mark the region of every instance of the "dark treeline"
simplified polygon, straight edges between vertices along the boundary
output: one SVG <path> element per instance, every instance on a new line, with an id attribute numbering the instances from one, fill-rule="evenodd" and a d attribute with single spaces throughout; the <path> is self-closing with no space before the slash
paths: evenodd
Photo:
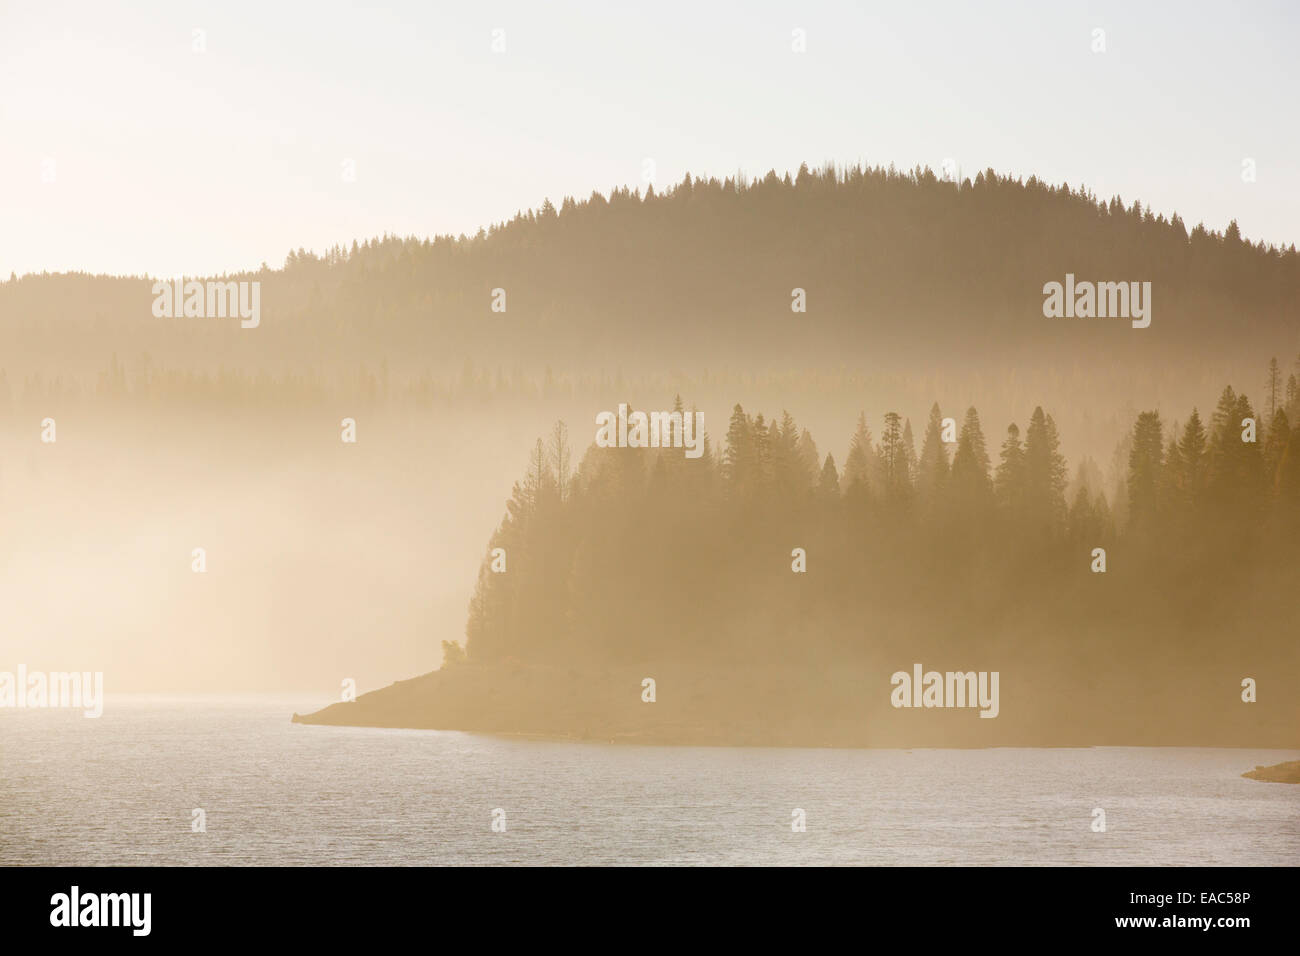
<path id="1" fill-rule="evenodd" d="M 1026 707 L 1053 727 L 1095 728 L 1098 707 L 1116 734 L 1136 720 L 1178 721 L 1201 691 L 1212 684 L 1214 726 L 1226 728 L 1240 717 L 1231 707 L 1242 674 L 1292 680 L 1296 661 L 1294 586 L 1300 530 L 1300 429 L 1280 404 L 1253 442 L 1243 440 L 1243 421 L 1258 414 L 1246 397 L 1227 388 L 1206 420 L 1193 409 L 1178 426 L 1153 412 L 1139 414 L 1128 439 L 1127 474 L 1107 496 L 1086 467 L 1078 469 L 1073 496 L 1053 417 L 1037 407 L 1027 421 L 988 436 L 974 407 L 961 415 L 955 446 L 945 444 L 937 405 L 919 437 L 895 413 L 886 414 L 875 436 L 863 415 L 842 461 L 822 450 L 787 414 L 770 420 L 736 406 L 725 437 L 692 461 L 679 449 L 589 448 L 575 468 L 563 425 L 537 447 L 490 545 L 470 608 L 465 649 L 449 646 L 447 661 L 486 665 L 633 668 L 677 675 L 699 694 L 716 692 L 758 720 L 764 707 L 813 714 L 825 699 L 849 725 L 856 693 L 835 683 L 854 674 L 873 680 L 869 707 L 881 706 L 887 673 L 915 662 L 1001 670 L 1021 700 L 1016 727 L 1028 730 Z M 757 700 L 723 678 L 700 686 L 700 674 L 760 675 L 778 673 Z M 506 573 L 492 570 L 492 548 L 505 549 Z M 1065 714 L 1071 700 L 1092 709 L 1088 719 Z M 806 553 L 806 573 L 794 573 L 795 548 Z M 1096 548 L 1105 550 L 1106 570 L 1099 574 Z"/>
<path id="2" fill-rule="evenodd" d="M 932 351 L 962 344 L 969 358 L 1070 341 L 1072 354 L 1106 352 L 1185 347 L 1277 348 L 1300 316 L 1300 259 L 1293 245 L 1283 249 L 1244 239 L 1233 222 L 1220 233 L 1115 197 L 984 172 L 959 184 L 939 179 L 929 170 L 802 168 L 795 175 L 685 180 L 661 191 L 620 188 L 527 211 L 470 237 L 380 238 L 317 253 L 291 252 L 283 266 L 223 278 L 261 280 L 263 324 L 252 333 L 210 319 L 160 320 L 151 317 L 148 280 L 79 275 L 31 275 L 0 283 L 0 319 L 9 349 L 152 351 L 165 361 L 271 363 L 284 358 L 318 361 L 406 354 L 416 346 L 455 365 L 463 359 L 562 363 L 576 368 L 633 361 L 717 367 L 723 354 L 739 364 L 786 359 L 791 343 L 816 360 L 909 347 Z M 1153 282 L 1153 325 L 1136 336 L 1123 320 L 1046 321 L 1041 314 L 1043 284 L 1071 272 L 1081 279 Z M 808 313 L 791 315 L 791 289 L 807 290 Z M 491 312 L 492 289 L 506 290 L 506 313 Z"/>

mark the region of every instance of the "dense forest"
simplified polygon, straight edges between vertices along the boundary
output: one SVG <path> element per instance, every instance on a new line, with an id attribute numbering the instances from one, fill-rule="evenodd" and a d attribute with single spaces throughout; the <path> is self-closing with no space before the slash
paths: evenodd
<path id="1" fill-rule="evenodd" d="M 704 456 L 692 461 L 678 449 L 590 448 L 574 470 L 565 427 L 535 446 L 527 476 L 514 487 L 505 520 L 489 545 L 509 555 L 509 573 L 495 573 L 485 559 L 467 628 L 470 659 L 657 654 L 671 646 L 708 655 L 716 642 L 670 622 L 717 614 L 703 633 L 732 630 L 747 596 L 766 591 L 800 597 L 788 603 L 760 601 L 742 634 L 729 634 L 752 651 L 765 647 L 780 653 L 812 593 L 819 607 L 858 601 L 864 589 L 847 583 L 886 577 L 924 593 L 947 572 L 965 567 L 1081 577 L 1098 546 L 1166 552 L 1169 562 L 1206 563 L 1206 573 L 1227 560 L 1295 565 L 1297 520 L 1300 516 L 1300 426 L 1296 394 L 1264 424 L 1246 396 L 1225 388 L 1208 422 L 1194 408 L 1180 427 L 1153 411 L 1140 413 L 1127 440 L 1128 471 L 1108 497 L 1098 474 L 1081 465 L 1067 501 L 1067 469 L 1053 417 L 1036 407 L 1023 431 L 1014 422 L 991 453 L 976 408 L 966 410 L 951 456 L 941 434 L 943 415 L 934 405 L 917 454 L 910 426 L 896 413 L 886 413 L 878 441 L 862 414 L 841 466 L 786 414 L 768 421 L 736 405 L 721 449 L 706 438 Z M 809 554 L 807 580 L 790 578 L 790 548 L 803 547 Z M 615 640 L 605 629 L 611 619 L 625 622 Z M 972 597 L 951 580 L 942 590 Z"/>
<path id="2" fill-rule="evenodd" d="M 1228 380 L 1257 389 L 1259 354 L 1295 355 L 1300 324 L 1300 255 L 1243 238 L 1233 223 L 1220 232 L 1082 188 L 1000 176 L 990 169 L 957 184 L 924 169 L 804 167 L 792 174 L 706 179 L 550 202 L 469 236 L 353 241 L 318 254 L 297 249 L 280 266 L 220 278 L 261 282 L 261 322 L 255 330 L 231 320 L 153 317 L 151 278 L 68 274 L 13 276 L 0 283 L 0 425 L 25 433 L 34 417 L 244 419 L 343 417 L 382 408 L 417 417 L 467 409 L 573 420 L 582 408 L 689 393 L 713 422 L 733 404 L 791 409 L 818 434 L 841 433 L 849 407 L 891 404 L 916 416 L 934 400 L 1006 421 L 1038 403 L 1053 408 L 1071 459 L 1109 462 L 1116 435 L 1140 408 L 1187 408 Z M 1152 325 L 1138 331 L 1122 320 L 1044 318 L 1042 286 L 1069 273 L 1087 280 L 1152 282 Z M 792 312 L 793 289 L 804 289 L 807 312 Z M 492 311 L 499 288 L 505 312 Z"/>
<path id="3" fill-rule="evenodd" d="M 1300 255 L 1142 205 L 988 171 L 955 183 L 924 169 L 804 167 L 789 174 L 697 180 L 550 202 L 466 237 L 372 238 L 223 279 L 260 281 L 261 323 L 153 316 L 151 278 L 30 274 L 0 282 L 0 487 L 9 567 L 46 547 L 50 524 L 15 503 L 45 500 L 52 488 L 97 510 L 67 527 L 68 541 L 96 530 L 121 535 L 108 516 L 127 513 L 141 541 L 176 525 L 158 493 L 186 487 L 187 501 L 240 502 L 266 523 L 296 507 L 314 516 L 288 556 L 282 540 L 233 539 L 213 606 L 267 582 L 342 595 L 356 578 L 358 554 L 390 588 L 386 646 L 401 646 L 382 674 L 434 668 L 440 644 L 463 675 L 493 667 L 574 670 L 572 700 L 591 700 L 590 668 L 656 665 L 714 695 L 737 660 L 750 680 L 771 669 L 770 709 L 803 710 L 823 686 L 829 703 L 837 678 L 907 665 L 920 653 L 990 658 L 989 668 L 1025 666 L 1066 702 L 1079 677 L 1195 668 L 1206 681 L 1256 665 L 1224 655 L 1265 653 L 1257 667 L 1283 674 L 1297 620 L 1279 597 L 1295 589 L 1292 523 L 1299 365 L 1258 369 L 1259 355 L 1295 356 L 1300 318 Z M 644 409 L 677 393 L 698 403 L 713 437 L 707 455 L 575 447 L 553 435 L 537 453 L 492 544 L 506 550 L 509 572 L 482 571 L 463 650 L 455 644 L 480 548 L 529 438 L 557 418 L 576 423 L 624 401 Z M 1073 274 L 1084 280 L 1152 283 L 1152 323 L 1044 317 L 1043 285 Z M 362 605 L 338 603 L 302 645 L 352 648 Z M 270 666 L 309 655 L 274 654 L 289 632 L 264 614 L 245 628 L 252 654 L 266 645 Z M 504 725 L 500 674 L 483 681 L 480 714 Z M 936 439 L 932 400 L 957 420 L 952 443 Z M 341 538 L 334 508 L 344 492 L 356 524 Z M 1209 407 L 1224 380 L 1260 397 L 1254 406 L 1234 393 Z M 28 593 L 49 574 L 34 558 L 19 579 Z M 346 666 L 374 683 L 380 673 L 317 655 L 322 673 Z M 144 573 L 114 583 L 120 593 L 156 586 Z M 1258 441 L 1240 443 L 1241 421 L 1253 407 Z M 861 407 L 897 409 L 883 420 L 853 419 Z M 359 443 L 340 442 L 342 420 L 358 421 Z M 41 442 L 44 419 L 58 420 L 59 444 Z M 216 535 L 200 508 L 192 537 Z M 1107 572 L 1092 572 L 1093 549 L 1107 549 Z M 1026 697 L 996 722 L 1025 719 Z M 782 415 L 726 414 L 734 403 Z M 806 552 L 807 572 L 791 572 L 794 548 Z M 792 290 L 806 292 L 806 313 L 792 310 Z"/>
<path id="4" fill-rule="evenodd" d="M 1267 422 L 1246 396 L 1226 387 L 1207 418 L 1192 408 L 1180 423 L 1143 411 L 1127 436 L 1127 470 L 1111 489 L 1085 464 L 1070 482 L 1053 417 L 1040 408 L 990 442 L 976 408 L 964 411 L 955 444 L 943 441 L 943 412 L 935 405 L 918 443 L 899 414 L 887 413 L 876 436 L 862 415 L 841 464 L 786 414 L 769 419 L 736 406 L 721 444 L 708 438 L 704 455 L 692 461 L 678 448 L 589 448 L 577 464 L 564 425 L 535 445 L 527 474 L 515 486 L 505 518 L 491 539 L 470 607 L 466 646 L 447 644 L 443 669 L 402 718 L 437 726 L 493 726 L 577 734 L 617 732 L 666 740 L 748 740 L 765 743 L 1088 743 L 1282 741 L 1295 737 L 1299 612 L 1294 599 L 1300 520 L 1300 410 L 1295 399 L 1275 402 Z M 999 670 L 1009 699 L 995 733 L 975 722 L 903 725 L 886 703 L 888 674 L 913 663 Z M 653 674 L 674 706 L 653 711 L 610 700 L 609 685 Z M 1252 709 L 1238 699 L 1243 676 L 1270 688 L 1269 706 Z M 341 720 L 367 723 L 365 708 Z M 439 698 L 457 701 L 451 711 L 438 711 Z M 527 675 L 546 674 L 543 691 Z M 414 719 L 421 706 L 438 716 Z"/>
<path id="5" fill-rule="evenodd" d="M 1097 197 L 1086 189 L 1000 176 L 990 169 L 958 184 L 930 169 L 803 167 L 795 174 L 684 180 L 662 190 L 620 188 L 523 212 L 472 237 L 380 238 L 327 250 L 291 252 L 282 266 L 222 278 L 261 280 L 263 324 L 242 335 L 214 320 L 156 320 L 150 315 L 150 279 L 80 275 L 29 275 L 0 282 L 0 327 L 9 353 L 39 346 L 46 358 L 94 355 L 97 369 L 112 349 L 127 356 L 149 351 L 160 364 L 210 369 L 220 364 L 269 368 L 389 358 L 396 372 L 413 353 L 455 370 L 464 361 L 573 368 L 665 369 L 806 365 L 908 349 L 923 355 L 961 347 L 965 357 L 1011 357 L 1068 340 L 1073 355 L 1152 355 L 1152 349 L 1291 350 L 1300 307 L 1300 255 L 1243 238 L 1234 222 L 1218 232 L 1116 197 Z M 1152 282 L 1154 315 L 1151 327 L 1134 337 L 1123 322 L 1044 322 L 1042 286 L 1070 272 L 1085 279 Z M 807 313 L 791 314 L 793 288 L 806 290 Z M 494 289 L 505 290 L 504 312 L 492 311 Z"/>

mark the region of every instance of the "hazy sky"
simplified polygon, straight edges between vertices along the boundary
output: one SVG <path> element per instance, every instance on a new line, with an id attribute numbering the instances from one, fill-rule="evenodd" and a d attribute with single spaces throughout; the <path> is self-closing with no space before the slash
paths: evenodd
<path id="1" fill-rule="evenodd" d="M 168 275 L 279 266 L 290 248 L 316 248 L 381 234 L 466 233 L 543 201 L 642 181 L 645 158 L 653 158 L 660 184 L 693 175 L 757 174 L 832 161 L 938 167 L 950 156 L 968 176 L 985 167 L 1091 187 L 1222 229 L 1235 216 L 1247 238 L 1300 242 L 1300 108 L 1296 101 L 1300 3 L 1272 3 L 967 3 L 662 3 L 217 2 L 0 1 L 0 273 L 59 270 Z M 807 30 L 807 53 L 791 52 L 795 28 Z M 1245 158 L 1256 163 L 1257 182 L 1242 182 Z M 1092 52 L 1095 28 L 1105 30 L 1105 53 Z M 505 52 L 492 52 L 495 29 L 504 30 Z M 194 30 L 202 30 L 207 52 L 194 52 Z"/>

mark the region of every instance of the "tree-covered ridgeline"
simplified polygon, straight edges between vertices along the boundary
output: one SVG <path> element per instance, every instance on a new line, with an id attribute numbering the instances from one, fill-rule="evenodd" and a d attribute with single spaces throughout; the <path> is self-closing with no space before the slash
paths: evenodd
<path id="1" fill-rule="evenodd" d="M 324 250 L 290 252 L 282 265 L 219 278 L 262 283 L 263 320 L 258 329 L 232 341 L 219 322 L 155 319 L 150 312 L 150 278 L 63 274 L 16 276 L 0 283 L 0 330 L 10 351 L 132 356 L 150 350 L 161 364 L 194 363 L 197 354 L 275 370 L 283 358 L 344 364 L 417 353 L 440 358 L 453 367 L 468 357 L 481 363 L 545 362 L 585 368 L 633 359 L 632 341 L 651 369 L 694 362 L 716 368 L 727 355 L 738 367 L 790 357 L 789 343 L 831 361 L 913 345 L 928 353 L 964 344 L 963 354 L 1005 359 L 1025 348 L 1071 342 L 1071 356 L 1100 354 L 1107 363 L 1150 347 L 1240 350 L 1281 347 L 1300 316 L 1300 254 L 1242 236 L 1235 222 L 1217 228 L 1185 224 L 1177 213 L 1072 186 L 984 171 L 955 183 L 922 168 L 804 166 L 794 173 L 684 179 L 677 183 L 559 198 L 467 236 L 379 237 Z M 1070 273 L 1089 281 L 1150 281 L 1154 298 L 1154 322 L 1137 337 L 1122 323 L 1043 321 L 1043 285 Z M 806 290 L 807 312 L 792 320 L 791 291 Z M 490 311 L 496 289 L 504 290 L 506 312 Z M 12 377 L 29 373 L 10 364 Z"/>

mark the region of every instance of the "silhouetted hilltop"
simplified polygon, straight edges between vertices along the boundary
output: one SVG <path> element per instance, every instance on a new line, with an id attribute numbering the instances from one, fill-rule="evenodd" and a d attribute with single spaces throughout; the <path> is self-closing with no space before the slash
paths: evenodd
<path id="1" fill-rule="evenodd" d="M 1244 240 L 1233 222 L 1220 233 L 1085 191 L 983 172 L 959 185 L 925 170 L 863 168 L 810 170 L 803 166 L 795 176 L 770 173 L 759 179 L 686 179 L 664 191 L 619 189 L 528 211 L 470 237 L 382 238 L 317 254 L 290 252 L 282 268 L 227 277 L 262 281 L 262 326 L 251 332 L 219 319 L 154 319 L 148 280 L 81 275 L 31 275 L 0 284 L 0 331 L 9 343 L 40 347 L 42 354 L 133 355 L 136 349 L 194 366 L 274 367 L 277 361 L 343 363 L 385 355 L 457 368 L 467 357 L 570 368 L 804 367 L 949 352 L 1004 367 L 1032 357 L 1042 361 L 1158 362 L 1177 352 L 1292 352 L 1300 318 L 1300 259 L 1293 245 L 1283 250 Z M 1152 326 L 1136 331 L 1124 319 L 1050 319 L 1043 316 L 1043 285 L 1070 274 L 1082 281 L 1151 282 Z M 791 312 L 793 289 L 805 290 L 807 312 Z"/>

